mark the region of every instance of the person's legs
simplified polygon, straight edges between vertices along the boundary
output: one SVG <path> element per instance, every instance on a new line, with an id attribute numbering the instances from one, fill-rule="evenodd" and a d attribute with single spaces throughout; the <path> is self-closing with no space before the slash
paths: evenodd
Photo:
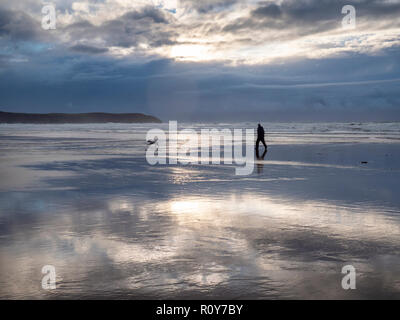
<path id="1" fill-rule="evenodd" d="M 259 144 L 261 140 L 258 138 L 257 137 L 256 146 L 256 150 L 260 149 L 259 148 Z"/>
<path id="2" fill-rule="evenodd" d="M 267 145 L 266 144 L 265 139 L 263 139 L 261 140 L 265 148 L 266 149 L 267 149 Z"/>

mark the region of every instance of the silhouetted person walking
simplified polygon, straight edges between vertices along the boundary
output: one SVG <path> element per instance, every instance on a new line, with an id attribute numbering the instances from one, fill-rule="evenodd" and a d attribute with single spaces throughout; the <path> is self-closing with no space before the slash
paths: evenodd
<path id="1" fill-rule="evenodd" d="M 258 152 L 259 147 L 259 143 L 262 142 L 265 148 L 266 150 L 267 148 L 267 146 L 265 142 L 265 133 L 264 128 L 260 125 L 262 124 L 258 124 L 257 133 L 256 149 Z"/>

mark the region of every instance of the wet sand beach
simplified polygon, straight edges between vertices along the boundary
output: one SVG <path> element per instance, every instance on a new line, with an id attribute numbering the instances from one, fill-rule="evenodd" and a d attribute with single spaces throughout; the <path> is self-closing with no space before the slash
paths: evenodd
<path id="1" fill-rule="evenodd" d="M 232 165 L 148 165 L 145 156 L 145 136 L 148 129 L 161 127 L 167 130 L 167 124 L 141 125 L 115 124 L 89 125 L 0 125 L 0 299 L 65 299 L 88 298 L 125 299 L 340 299 L 400 298 L 400 123 L 329 124 L 265 123 L 268 152 L 263 159 L 256 159 L 254 171 L 250 176 L 236 176 Z M 357 272 L 357 290 L 343 290 L 341 269 L 344 265 L 353 265 Z M 57 276 L 57 289 L 48 291 L 41 288 L 43 265 L 54 265 Z M 228 124 L 187 124 L 182 128 L 254 128 L 254 123 Z"/>

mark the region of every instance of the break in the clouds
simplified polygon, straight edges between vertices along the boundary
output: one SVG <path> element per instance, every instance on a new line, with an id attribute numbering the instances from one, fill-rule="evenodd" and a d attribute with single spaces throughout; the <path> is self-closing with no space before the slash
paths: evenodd
<path id="1" fill-rule="evenodd" d="M 109 111 L 116 112 L 138 111 L 149 112 L 164 118 L 205 119 L 311 119 L 315 118 L 384 120 L 399 119 L 400 49 L 400 1 L 364 0 L 352 1 L 330 0 L 282 0 L 278 1 L 226 0 L 137 0 L 52 1 L 57 11 L 57 30 L 42 30 L 41 25 L 43 2 L 25 0 L 0 3 L 0 110 L 43 112 Z M 353 5 L 356 9 L 357 24 L 355 29 L 343 29 L 341 8 L 346 5 Z"/>

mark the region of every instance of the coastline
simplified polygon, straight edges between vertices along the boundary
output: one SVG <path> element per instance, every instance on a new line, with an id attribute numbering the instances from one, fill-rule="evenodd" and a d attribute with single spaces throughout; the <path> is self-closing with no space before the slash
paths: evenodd
<path id="1" fill-rule="evenodd" d="M 155 116 L 138 113 L 104 113 L 100 112 L 90 113 L 49 113 L 45 114 L 25 113 L 16 113 L 0 111 L 0 124 L 4 123 L 9 124 L 85 124 L 108 123 L 162 123 L 162 121 Z"/>

